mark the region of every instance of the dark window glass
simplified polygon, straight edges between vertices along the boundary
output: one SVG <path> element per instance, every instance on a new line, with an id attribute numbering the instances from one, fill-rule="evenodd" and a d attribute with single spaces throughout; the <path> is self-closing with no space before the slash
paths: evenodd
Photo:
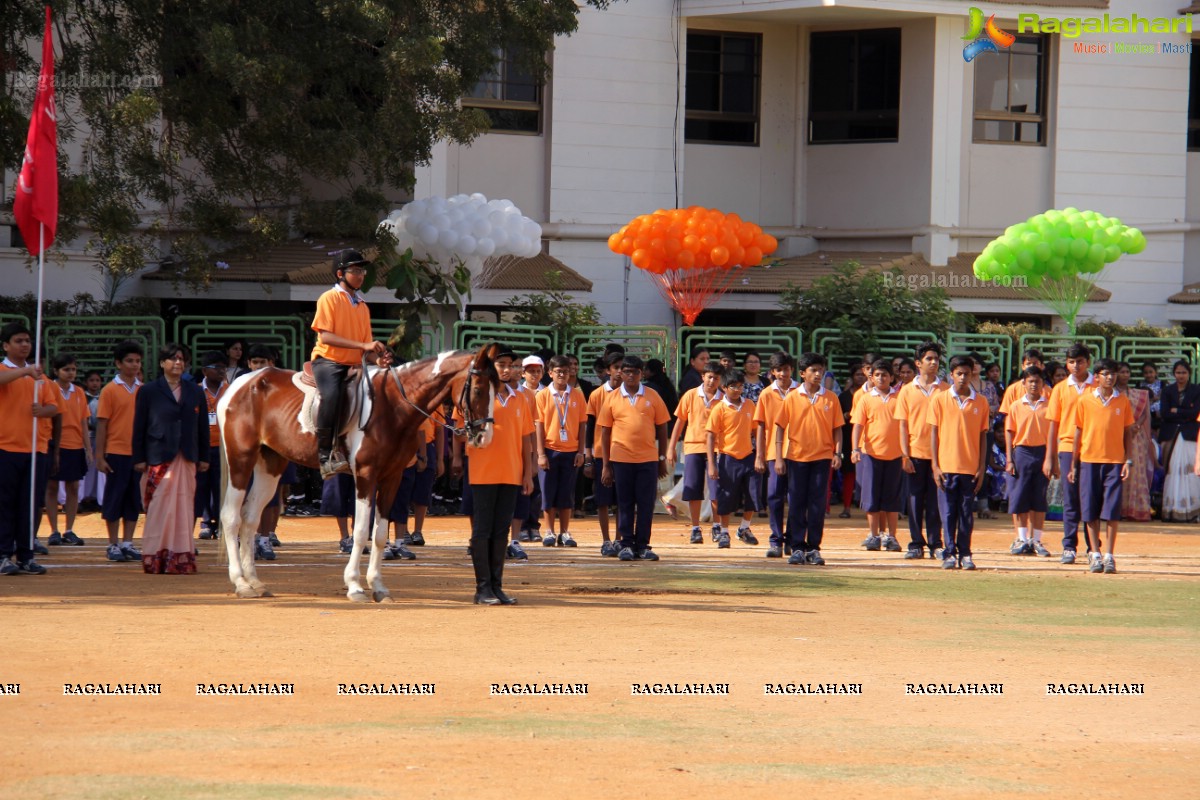
<path id="1" fill-rule="evenodd" d="M 979 55 L 973 61 L 975 80 L 973 139 L 977 142 L 1044 144 L 1046 127 L 1046 54 L 1048 43 L 1047 36 L 1019 36 L 1011 47 L 996 53 L 987 52 Z"/>
<path id="2" fill-rule="evenodd" d="M 541 133 L 542 86 L 508 49 L 497 50 L 495 66 L 476 85 L 468 96 L 463 98 L 462 106 L 478 108 L 484 111 L 490 119 L 492 132 L 527 133 Z"/>
<path id="3" fill-rule="evenodd" d="M 758 141 L 761 67 L 761 35 L 690 31 L 687 37 L 687 60 L 684 137 L 686 142 L 757 145 Z"/>
<path id="4" fill-rule="evenodd" d="M 899 29 L 874 29 L 867 30 L 812 33 L 810 41 L 809 144 L 871 141 L 897 141 L 899 119 L 901 34 Z"/>

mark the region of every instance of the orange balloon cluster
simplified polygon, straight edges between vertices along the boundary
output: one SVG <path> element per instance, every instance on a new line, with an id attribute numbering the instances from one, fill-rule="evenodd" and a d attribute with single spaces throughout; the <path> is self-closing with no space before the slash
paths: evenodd
<path id="1" fill-rule="evenodd" d="M 611 251 L 630 257 L 634 266 L 655 274 L 678 270 L 704 270 L 756 266 L 777 248 L 777 239 L 763 232 L 759 225 L 744 221 L 735 213 L 726 214 L 718 210 L 694 206 L 684 209 L 659 210 L 635 218 L 607 239 Z"/>

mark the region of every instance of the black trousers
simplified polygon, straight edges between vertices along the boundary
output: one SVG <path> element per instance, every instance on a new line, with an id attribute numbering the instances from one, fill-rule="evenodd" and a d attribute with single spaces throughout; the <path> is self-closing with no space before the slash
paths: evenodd
<path id="1" fill-rule="evenodd" d="M 471 486 L 472 502 L 471 514 L 472 520 L 472 547 L 489 539 L 502 538 L 507 545 L 517 499 L 521 487 L 513 484 L 476 484 Z"/>
<path id="2" fill-rule="evenodd" d="M 312 370 L 320 401 L 317 413 L 316 425 L 319 437 L 322 431 L 328 430 L 330 437 L 340 418 L 341 404 L 346 379 L 350 366 L 326 359 L 318 356 L 312 363 Z"/>

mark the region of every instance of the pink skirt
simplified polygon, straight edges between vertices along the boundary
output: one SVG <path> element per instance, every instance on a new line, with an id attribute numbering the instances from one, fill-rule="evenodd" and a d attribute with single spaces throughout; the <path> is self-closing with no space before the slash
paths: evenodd
<path id="1" fill-rule="evenodd" d="M 185 460 L 180 453 L 170 463 L 150 466 L 143 475 L 141 485 L 144 506 L 146 510 L 143 532 L 143 571 L 154 574 L 193 574 L 197 571 L 194 553 L 193 531 L 195 522 L 194 501 L 196 486 L 196 463 Z"/>

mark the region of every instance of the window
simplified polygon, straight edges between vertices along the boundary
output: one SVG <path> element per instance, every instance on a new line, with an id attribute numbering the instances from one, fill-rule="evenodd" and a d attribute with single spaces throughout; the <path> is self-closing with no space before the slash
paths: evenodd
<path id="1" fill-rule="evenodd" d="M 491 122 L 491 132 L 537 134 L 541 133 L 542 86 L 527 67 L 521 65 L 515 53 L 506 49 L 497 50 L 495 66 L 475 86 L 469 95 L 463 99 L 462 106 L 482 109 L 488 116 Z"/>
<path id="2" fill-rule="evenodd" d="M 1200 47 L 1200 43 L 1193 43 L 1190 58 L 1189 106 L 1188 113 L 1187 146 L 1188 150 L 1200 150 Z"/>
<path id="3" fill-rule="evenodd" d="M 1046 91 L 1048 38 L 1044 36 L 1018 36 L 1009 49 L 994 53 L 984 53 L 975 59 L 975 89 L 973 139 L 977 142 L 1012 143 L 1044 145 L 1046 140 Z"/>
<path id="4" fill-rule="evenodd" d="M 813 33 L 810 39 L 809 144 L 831 143 L 898 141 L 900 80 L 901 33 L 899 29 L 872 29 L 864 30 Z"/>
<path id="5" fill-rule="evenodd" d="M 761 36 L 756 34 L 738 34 L 719 32 L 689 31 L 687 37 L 687 58 L 684 139 L 691 143 L 733 144 L 757 146 L 759 127 L 759 93 L 761 70 Z"/>

